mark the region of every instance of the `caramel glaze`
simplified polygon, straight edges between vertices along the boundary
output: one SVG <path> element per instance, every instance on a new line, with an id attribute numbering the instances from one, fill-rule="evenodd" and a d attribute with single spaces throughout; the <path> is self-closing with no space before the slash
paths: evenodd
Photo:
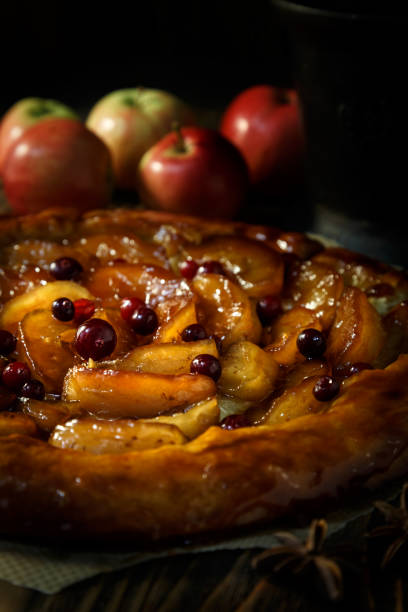
<path id="1" fill-rule="evenodd" d="M 45 442 L 22 435 L 12 435 L 0 441 L 0 532 L 10 535 L 43 535 L 61 538 L 99 538 L 126 537 L 130 540 L 149 538 L 155 540 L 180 534 L 188 535 L 273 520 L 292 510 L 301 512 L 313 501 L 321 502 L 322 513 L 327 501 L 341 497 L 357 483 L 359 487 L 369 488 L 407 472 L 408 466 L 408 355 L 402 355 L 384 370 L 365 370 L 345 382 L 341 393 L 325 412 L 301 417 L 275 427 L 260 426 L 227 431 L 215 426 L 188 444 L 119 455 L 98 455 L 54 448 Z"/>

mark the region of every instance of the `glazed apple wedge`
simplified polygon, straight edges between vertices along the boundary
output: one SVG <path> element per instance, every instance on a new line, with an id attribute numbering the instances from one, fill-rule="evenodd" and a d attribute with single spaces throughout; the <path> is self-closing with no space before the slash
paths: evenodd
<path id="1" fill-rule="evenodd" d="M 192 245 L 184 246 L 184 251 L 194 260 L 216 260 L 223 264 L 227 270 L 234 274 L 242 288 L 252 297 L 261 297 L 267 295 L 278 295 L 282 289 L 284 277 L 284 265 L 282 256 L 261 242 L 247 238 L 231 237 L 227 240 L 223 237 L 216 237 L 205 241 L 199 245 Z"/>
<path id="2" fill-rule="evenodd" d="M 84 287 L 72 281 L 55 281 L 42 286 L 37 287 L 27 292 L 12 299 L 6 303 L 0 315 L 0 328 L 14 332 L 17 328 L 18 322 L 22 320 L 26 314 L 36 309 L 50 309 L 53 301 L 63 296 L 68 298 L 73 301 L 84 298 L 90 300 L 94 300 L 93 295 Z"/>
<path id="3" fill-rule="evenodd" d="M 260 339 L 262 332 L 261 324 L 256 312 L 255 305 L 241 287 L 222 275 L 213 273 L 195 277 L 192 283 L 193 289 L 198 297 L 198 307 L 204 327 L 208 333 L 217 335 L 223 339 L 223 347 L 225 348 L 237 341 L 242 339 L 257 343 Z"/>
<path id="4" fill-rule="evenodd" d="M 229 396 L 243 400 L 254 401 L 262 401 L 273 391 L 279 370 L 279 366 L 272 353 L 268 352 L 254 344 L 247 341 L 242 341 L 231 345 L 221 360 L 222 372 L 219 382 L 219 387 L 222 392 Z"/>
<path id="5" fill-rule="evenodd" d="M 309 260 L 307 260 L 294 268 L 289 278 L 285 292 L 285 296 L 290 307 L 299 306 L 304 307 L 312 311 L 320 321 L 323 329 L 328 329 L 332 323 L 335 317 L 337 304 L 342 294 L 344 286 L 344 282 L 341 276 L 331 268 L 322 264 Z"/>
<path id="6" fill-rule="evenodd" d="M 51 445 L 59 448 L 90 452 L 94 454 L 117 454 L 160 447 L 166 445 L 183 444 L 188 440 L 179 429 L 174 425 L 156 422 L 145 422 L 133 419 L 119 419 L 111 421 L 88 417 L 77 419 L 72 419 L 61 425 L 57 425 L 49 440 Z"/>
<path id="7" fill-rule="evenodd" d="M 119 370 L 134 371 L 168 375 L 177 375 L 190 373 L 190 366 L 191 362 L 197 355 L 204 354 L 212 355 L 218 358 L 218 352 L 215 341 L 211 339 L 204 339 L 204 340 L 186 343 L 166 343 L 150 344 L 134 348 L 127 356 L 115 362 L 115 368 Z"/>
<path id="8" fill-rule="evenodd" d="M 322 329 L 320 321 L 313 311 L 301 306 L 295 306 L 295 307 L 279 316 L 273 324 L 264 330 L 263 337 L 263 343 L 266 345 L 265 350 L 272 353 L 277 363 L 287 366 L 293 365 L 298 362 L 304 359 L 300 353 L 297 346 L 297 339 L 300 333 L 307 328 Z"/>
<path id="9" fill-rule="evenodd" d="M 153 307 L 158 302 L 175 296 L 179 297 L 190 294 L 189 286 L 181 279 L 165 268 L 153 265 L 139 264 L 118 263 L 113 266 L 102 266 L 98 268 L 91 274 L 85 283 L 89 291 L 100 297 L 106 305 L 115 305 L 120 298 L 137 297 Z"/>
<path id="10" fill-rule="evenodd" d="M 40 309 L 26 314 L 19 326 L 19 335 L 20 341 L 18 345 L 20 359 L 28 364 L 34 377 L 43 383 L 46 391 L 52 393 L 60 393 L 65 375 L 68 369 L 75 364 L 75 354 L 70 348 L 70 344 L 60 340 L 70 329 L 74 334 L 75 330 L 73 324 L 60 322 L 54 318 L 50 309 Z"/>
<path id="11" fill-rule="evenodd" d="M 177 376 L 105 369 L 80 367 L 76 366 L 69 370 L 65 378 L 62 399 L 68 402 L 79 402 L 81 412 L 87 412 L 94 415 L 107 418 L 130 417 L 137 417 L 146 418 L 173 411 L 181 410 L 190 405 L 215 395 L 216 389 L 214 381 L 205 375 L 182 374 Z"/>
<path id="12" fill-rule="evenodd" d="M 370 303 L 364 292 L 357 288 L 347 288 L 344 292 L 338 306 L 334 322 L 328 336 L 326 356 L 334 365 L 359 362 L 363 362 L 373 365 L 380 353 L 385 342 L 385 331 L 380 316 Z"/>
<path id="13" fill-rule="evenodd" d="M 197 437 L 206 431 L 210 426 L 217 425 L 219 421 L 220 413 L 217 398 L 214 397 L 197 403 L 182 412 L 178 412 L 171 415 L 158 416 L 153 419 L 143 421 L 147 423 L 151 422 L 167 424 L 176 426 L 189 440 Z"/>

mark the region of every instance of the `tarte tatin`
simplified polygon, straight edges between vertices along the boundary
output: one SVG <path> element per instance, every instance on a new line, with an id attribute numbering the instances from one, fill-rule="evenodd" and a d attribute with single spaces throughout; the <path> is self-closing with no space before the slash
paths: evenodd
<path id="1" fill-rule="evenodd" d="M 408 472 L 408 278 L 404 272 L 339 247 L 326 246 L 316 238 L 266 227 L 121 208 L 84 213 L 58 208 L 27 217 L 3 217 L 0 221 L 0 366 L 0 533 L 8 537 L 44 536 L 56 539 L 150 541 L 263 524 L 298 514 L 322 513 L 343 503 L 351 494 L 376 488 Z"/>

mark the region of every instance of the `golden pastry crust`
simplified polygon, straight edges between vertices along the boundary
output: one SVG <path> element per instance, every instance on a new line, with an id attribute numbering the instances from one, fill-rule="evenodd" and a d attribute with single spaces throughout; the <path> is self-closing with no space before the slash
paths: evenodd
<path id="1" fill-rule="evenodd" d="M 366 369 L 343 381 L 338 396 L 322 405 L 320 413 L 309 413 L 269 425 L 254 417 L 251 426 L 230 430 L 214 425 L 190 441 L 118 454 L 96 454 L 52 446 L 45 438 L 59 420 L 40 431 L 35 427 L 20 434 L 13 431 L 0 438 L 0 532 L 9 536 L 44 536 L 74 539 L 124 539 L 128 541 L 159 540 L 170 537 L 222 531 L 239 526 L 270 522 L 282 516 L 320 512 L 339 503 L 349 493 L 375 487 L 408 472 L 408 357 L 405 337 L 385 349 L 383 334 L 379 335 L 378 346 L 359 329 L 358 342 L 347 346 L 353 362 L 361 361 L 367 344 L 374 369 Z M 134 231 L 150 240 L 159 232 L 196 244 L 205 243 L 206 237 L 234 235 L 266 243 L 279 253 L 284 242 L 278 230 L 239 223 L 212 222 L 147 211 L 113 210 L 79 214 L 51 211 L 25 218 L 0 220 L 2 245 L 29 239 L 69 240 L 74 236 L 112 231 Z M 398 328 L 402 314 L 394 326 L 374 314 L 366 296 L 360 289 L 358 307 L 348 308 L 350 288 L 341 286 L 338 309 L 354 319 L 355 327 L 363 319 L 373 330 L 380 324 Z M 291 252 L 308 261 L 340 258 L 333 250 L 321 248 L 306 236 L 284 233 Z M 387 284 L 398 288 L 405 300 L 408 296 L 404 274 L 380 265 L 370 287 L 381 283 L 385 273 Z M 289 310 L 310 308 L 310 296 L 306 287 L 304 299 L 286 293 L 286 283 L 281 292 Z M 250 339 L 279 357 L 280 347 L 269 331 L 263 331 L 267 338 Z M 293 343 L 286 346 L 282 370 L 299 367 L 298 356 L 293 357 Z M 311 309 L 317 329 L 334 324 Z M 21 417 L 27 421 L 34 412 L 32 407 Z M 285 330 L 283 321 L 279 339 L 281 344 Z M 369 265 L 375 270 L 374 263 L 367 260 L 364 279 Z M 336 295 L 341 285 L 336 276 Z M 258 405 L 251 405 L 252 412 L 260 409 Z"/>

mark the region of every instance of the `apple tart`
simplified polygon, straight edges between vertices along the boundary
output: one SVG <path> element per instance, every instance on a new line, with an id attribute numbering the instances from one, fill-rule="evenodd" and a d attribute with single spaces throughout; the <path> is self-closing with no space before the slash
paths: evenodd
<path id="1" fill-rule="evenodd" d="M 248 525 L 269 524 L 278 518 L 324 512 L 343 503 L 351 495 L 375 488 L 408 472 L 408 279 L 404 272 L 339 247 L 328 247 L 315 238 L 268 227 L 121 208 L 83 213 L 55 208 L 32 216 L 0 219 L 0 301 L 0 533 L 6 536 L 145 541 L 222 531 Z"/>

